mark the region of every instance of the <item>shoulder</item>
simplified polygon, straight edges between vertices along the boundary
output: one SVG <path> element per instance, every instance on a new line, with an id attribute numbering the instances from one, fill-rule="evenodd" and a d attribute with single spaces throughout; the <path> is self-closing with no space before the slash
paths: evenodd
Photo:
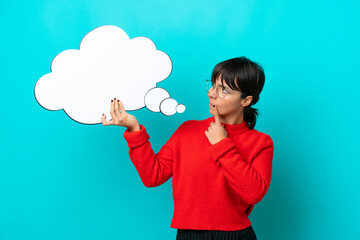
<path id="1" fill-rule="evenodd" d="M 177 129 L 174 134 L 179 134 L 183 135 L 187 133 L 192 134 L 203 131 L 205 131 L 210 123 L 210 119 L 205 119 L 203 120 L 188 120 L 182 123 Z"/>
<path id="2" fill-rule="evenodd" d="M 179 127 L 183 128 L 191 128 L 196 127 L 196 128 L 203 125 L 208 125 L 210 120 L 209 117 L 208 119 L 198 120 L 188 120 L 183 123 L 178 127 L 181 128 Z"/>
<path id="3" fill-rule="evenodd" d="M 248 134 L 252 135 L 257 141 L 263 142 L 265 146 L 271 146 L 273 145 L 273 141 L 270 135 L 266 133 L 258 131 L 259 130 L 254 129 L 250 129 L 249 131 L 248 129 Z"/>

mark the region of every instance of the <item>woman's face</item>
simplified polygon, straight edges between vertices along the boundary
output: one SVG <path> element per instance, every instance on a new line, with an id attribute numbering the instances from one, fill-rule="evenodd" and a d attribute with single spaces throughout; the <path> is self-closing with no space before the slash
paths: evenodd
<path id="1" fill-rule="evenodd" d="M 240 116 L 243 111 L 244 107 L 242 105 L 245 101 L 245 99 L 241 99 L 241 93 L 238 91 L 231 90 L 228 85 L 224 82 L 222 86 L 221 82 L 219 77 L 214 85 L 214 86 L 208 93 L 209 100 L 210 114 L 214 115 L 215 110 L 213 106 L 214 105 L 218 108 L 219 116 L 226 117 Z M 215 89 L 217 86 L 220 86 L 230 90 L 223 99 L 218 97 Z"/>

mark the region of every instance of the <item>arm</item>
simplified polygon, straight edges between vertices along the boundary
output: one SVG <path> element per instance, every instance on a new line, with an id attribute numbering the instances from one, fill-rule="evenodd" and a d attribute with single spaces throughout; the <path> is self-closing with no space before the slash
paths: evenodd
<path id="1" fill-rule="evenodd" d="M 244 201 L 249 204 L 256 204 L 262 199 L 268 190 L 271 178 L 272 170 L 273 149 L 274 149 L 272 138 L 266 140 L 263 147 L 252 161 L 250 165 L 247 163 L 230 138 L 225 138 L 210 147 L 210 152 L 213 159 L 215 161 L 234 190 L 240 197 Z"/>
<path id="2" fill-rule="evenodd" d="M 150 187 L 154 187 L 160 185 L 168 180 L 172 175 L 173 154 L 175 138 L 175 132 L 169 140 L 162 148 L 159 153 L 155 155 L 148 140 L 149 136 L 146 132 L 145 127 L 139 124 L 136 118 L 132 115 L 127 113 L 121 101 L 115 98 L 111 100 L 110 111 L 112 119 L 107 121 L 105 113 L 101 118 L 103 126 L 115 125 L 127 127 L 127 130 L 123 133 L 130 149 L 129 152 L 130 158 L 135 166 L 145 186 Z"/>
<path id="3" fill-rule="evenodd" d="M 124 133 L 124 137 L 128 143 L 129 149 L 129 154 L 130 158 L 139 174 L 140 177 L 143 183 L 146 187 L 155 187 L 160 185 L 167 181 L 172 175 L 174 150 L 176 142 L 176 131 L 173 135 L 161 149 L 157 154 L 155 154 L 148 139 L 150 138 L 146 131 L 145 127 L 142 125 L 140 125 L 140 131 L 130 132 L 128 128 Z"/>

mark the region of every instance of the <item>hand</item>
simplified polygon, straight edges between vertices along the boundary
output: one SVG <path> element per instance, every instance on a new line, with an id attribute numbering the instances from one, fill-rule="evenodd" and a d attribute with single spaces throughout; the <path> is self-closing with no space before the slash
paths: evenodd
<path id="1" fill-rule="evenodd" d="M 105 126 L 110 125 L 115 125 L 127 127 L 131 132 L 140 130 L 140 126 L 136 118 L 132 115 L 127 113 L 121 101 L 114 98 L 115 99 L 111 101 L 110 111 L 111 117 L 112 115 L 112 120 L 108 121 L 105 114 L 101 117 L 102 124 Z"/>
<path id="2" fill-rule="evenodd" d="M 210 125 L 210 126 L 206 132 L 205 130 L 205 135 L 206 135 L 210 143 L 213 145 L 222 140 L 223 139 L 227 138 L 227 133 L 224 127 L 225 126 L 222 126 L 220 121 L 219 114 L 217 107 L 215 106 L 214 112 L 215 122 L 216 123 L 211 122 Z"/>

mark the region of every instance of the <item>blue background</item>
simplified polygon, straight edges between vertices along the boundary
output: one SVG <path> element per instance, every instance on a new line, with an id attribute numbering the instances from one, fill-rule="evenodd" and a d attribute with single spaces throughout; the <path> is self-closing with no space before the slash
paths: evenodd
<path id="1" fill-rule="evenodd" d="M 10 1 L 0 0 L 0 9 L 1 150 L 0 171 L 0 239 L 175 239 L 176 231 L 170 227 L 173 209 L 171 180 L 156 188 L 145 188 L 128 156 L 128 147 L 122 135 L 125 129 L 117 126 L 85 125 L 73 121 L 62 111 L 47 111 L 38 104 L 34 95 L 34 86 L 40 77 L 50 72 L 50 63 L 57 54 L 67 49 L 78 49 L 82 39 L 90 30 L 103 25 L 115 25 L 123 29 L 131 38 L 145 36 L 153 40 L 159 50 L 166 52 L 172 60 L 173 70 L 169 78 L 157 85 L 168 90 L 171 96 L 187 107 L 186 112 L 168 117 L 145 109 L 132 112 L 148 130 L 153 148 L 156 153 L 181 123 L 190 119 L 203 119 L 209 117 L 208 100 L 204 87 L 204 80 L 210 76 L 213 67 L 220 61 L 243 55 L 261 64 L 265 68 L 266 82 L 256 107 L 260 112 L 256 129 L 270 135 L 274 142 L 273 176 L 269 191 L 262 201 L 256 205 L 249 218 L 259 239 L 354 239 L 360 235 L 358 224 L 360 195 L 359 188 L 360 159 L 358 154 L 359 118 L 358 106 L 360 50 L 360 1 L 285 1 L 231 1 L 227 0 L 177 1 L 170 0 L 144 1 L 87 0 L 27 1 Z"/>

